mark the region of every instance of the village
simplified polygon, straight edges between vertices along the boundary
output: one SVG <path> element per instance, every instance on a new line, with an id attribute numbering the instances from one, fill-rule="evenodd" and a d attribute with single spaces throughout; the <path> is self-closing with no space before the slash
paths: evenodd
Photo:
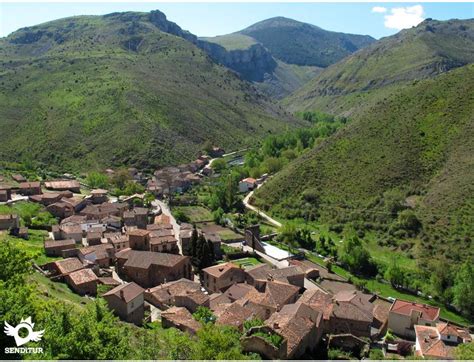
<path id="1" fill-rule="evenodd" d="M 114 313 L 125 322 L 140 326 L 147 322 L 160 321 L 163 328 L 176 328 L 192 335 L 203 326 L 192 314 L 205 309 L 215 324 L 234 326 L 242 333 L 241 343 L 245 352 L 254 352 L 266 359 L 294 359 L 320 356 L 320 350 L 332 349 L 350 353 L 358 358 L 368 356 L 369 351 L 377 350 L 385 357 L 403 358 L 413 356 L 429 359 L 453 359 L 455 346 L 473 341 L 469 329 L 440 317 L 440 308 L 422 303 L 365 293 L 349 282 L 322 266 L 270 243 L 257 223 L 242 230 L 230 230 L 232 238 L 222 240 L 220 232 L 226 227 L 214 228 L 178 221 L 171 212 L 169 203 L 171 195 L 180 194 L 207 178 L 213 177 L 213 161 L 226 155 L 223 149 L 216 147 L 189 164 L 159 169 L 149 178 L 134 168 L 128 171 L 135 182 L 141 182 L 155 198 L 149 205 L 144 205 L 142 194 L 115 198 L 107 189 L 90 189 L 72 177 L 41 181 L 29 181 L 20 174 L 14 174 L 10 185 L 0 181 L 0 203 L 7 205 L 22 202 L 40 204 L 60 222 L 47 227 L 48 236 L 44 241 L 44 255 L 56 259 L 35 267 L 36 271 L 57 283 L 65 283 L 75 293 L 86 298 L 103 297 Z M 28 231 L 18 214 L 0 214 L 0 231 L 28 240 Z M 193 261 L 197 241 L 206 247 L 213 265 L 197 268 Z M 238 182 L 239 193 L 247 195 L 269 176 L 265 175 L 258 179 L 247 177 Z"/>

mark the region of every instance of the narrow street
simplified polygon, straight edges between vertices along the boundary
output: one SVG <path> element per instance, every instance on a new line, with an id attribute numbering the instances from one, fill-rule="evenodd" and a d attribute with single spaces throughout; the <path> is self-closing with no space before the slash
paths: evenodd
<path id="1" fill-rule="evenodd" d="M 180 226 L 172 214 L 169 207 L 165 202 L 161 200 L 156 199 L 152 201 L 152 205 L 155 209 L 157 206 L 161 208 L 161 213 L 167 216 L 169 216 L 170 220 L 171 225 L 172 224 L 176 239 L 179 240 L 180 230 Z M 181 244 L 182 243 L 178 242 L 179 252 L 182 256 L 182 249 Z"/>

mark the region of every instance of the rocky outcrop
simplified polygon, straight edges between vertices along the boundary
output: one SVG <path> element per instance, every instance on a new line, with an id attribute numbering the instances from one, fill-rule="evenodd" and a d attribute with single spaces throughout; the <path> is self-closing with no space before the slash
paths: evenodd
<path id="1" fill-rule="evenodd" d="M 160 11 L 156 10 L 149 13 L 149 21 L 161 30 L 167 33 L 175 35 L 185 39 L 193 43 L 207 53 L 212 60 L 229 68 L 239 73 L 242 78 L 249 81 L 261 82 L 264 81 L 265 75 L 273 72 L 277 65 L 271 54 L 260 44 L 255 44 L 246 49 L 229 51 L 217 44 L 200 40 L 194 35 L 182 29 L 176 24 L 167 20 L 166 15 Z"/>
<path id="2" fill-rule="evenodd" d="M 199 40 L 196 45 L 206 52 L 214 61 L 227 67 L 239 73 L 243 79 L 250 81 L 261 82 L 265 80 L 265 74 L 271 74 L 278 65 L 270 53 L 260 44 L 255 44 L 246 49 L 241 49 L 228 51 L 223 47 L 217 44 Z"/>

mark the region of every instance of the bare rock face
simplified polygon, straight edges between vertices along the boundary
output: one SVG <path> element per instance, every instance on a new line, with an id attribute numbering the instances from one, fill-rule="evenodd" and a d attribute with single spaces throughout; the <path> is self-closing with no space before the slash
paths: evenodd
<path id="1" fill-rule="evenodd" d="M 207 53 L 214 61 L 227 67 L 239 73 L 243 79 L 250 81 L 260 82 L 264 81 L 265 75 L 273 72 L 277 65 L 271 54 L 260 44 L 255 44 L 246 49 L 242 49 L 228 51 L 223 47 L 217 44 L 199 40 L 197 45 Z"/>

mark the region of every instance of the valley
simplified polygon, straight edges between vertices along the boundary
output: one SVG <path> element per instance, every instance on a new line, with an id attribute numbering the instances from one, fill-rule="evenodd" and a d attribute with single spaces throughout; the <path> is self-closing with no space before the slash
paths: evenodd
<path id="1" fill-rule="evenodd" d="M 222 359 L 456 359 L 472 358 L 474 307 L 474 19 L 435 20 L 430 18 L 378 40 L 371 36 L 331 31 L 283 16 L 271 17 L 229 34 L 205 37 L 193 34 L 172 21 L 160 10 L 145 12 L 130 11 L 68 17 L 22 28 L 0 39 L 0 211 L 0 307 L 1 320 L 19 326 L 29 314 L 46 335 L 28 345 L 43 348 L 37 359 Z M 13 342 L 12 326 L 8 333 L 0 335 L 1 344 Z M 15 349 L 14 358 L 29 358 Z"/>

